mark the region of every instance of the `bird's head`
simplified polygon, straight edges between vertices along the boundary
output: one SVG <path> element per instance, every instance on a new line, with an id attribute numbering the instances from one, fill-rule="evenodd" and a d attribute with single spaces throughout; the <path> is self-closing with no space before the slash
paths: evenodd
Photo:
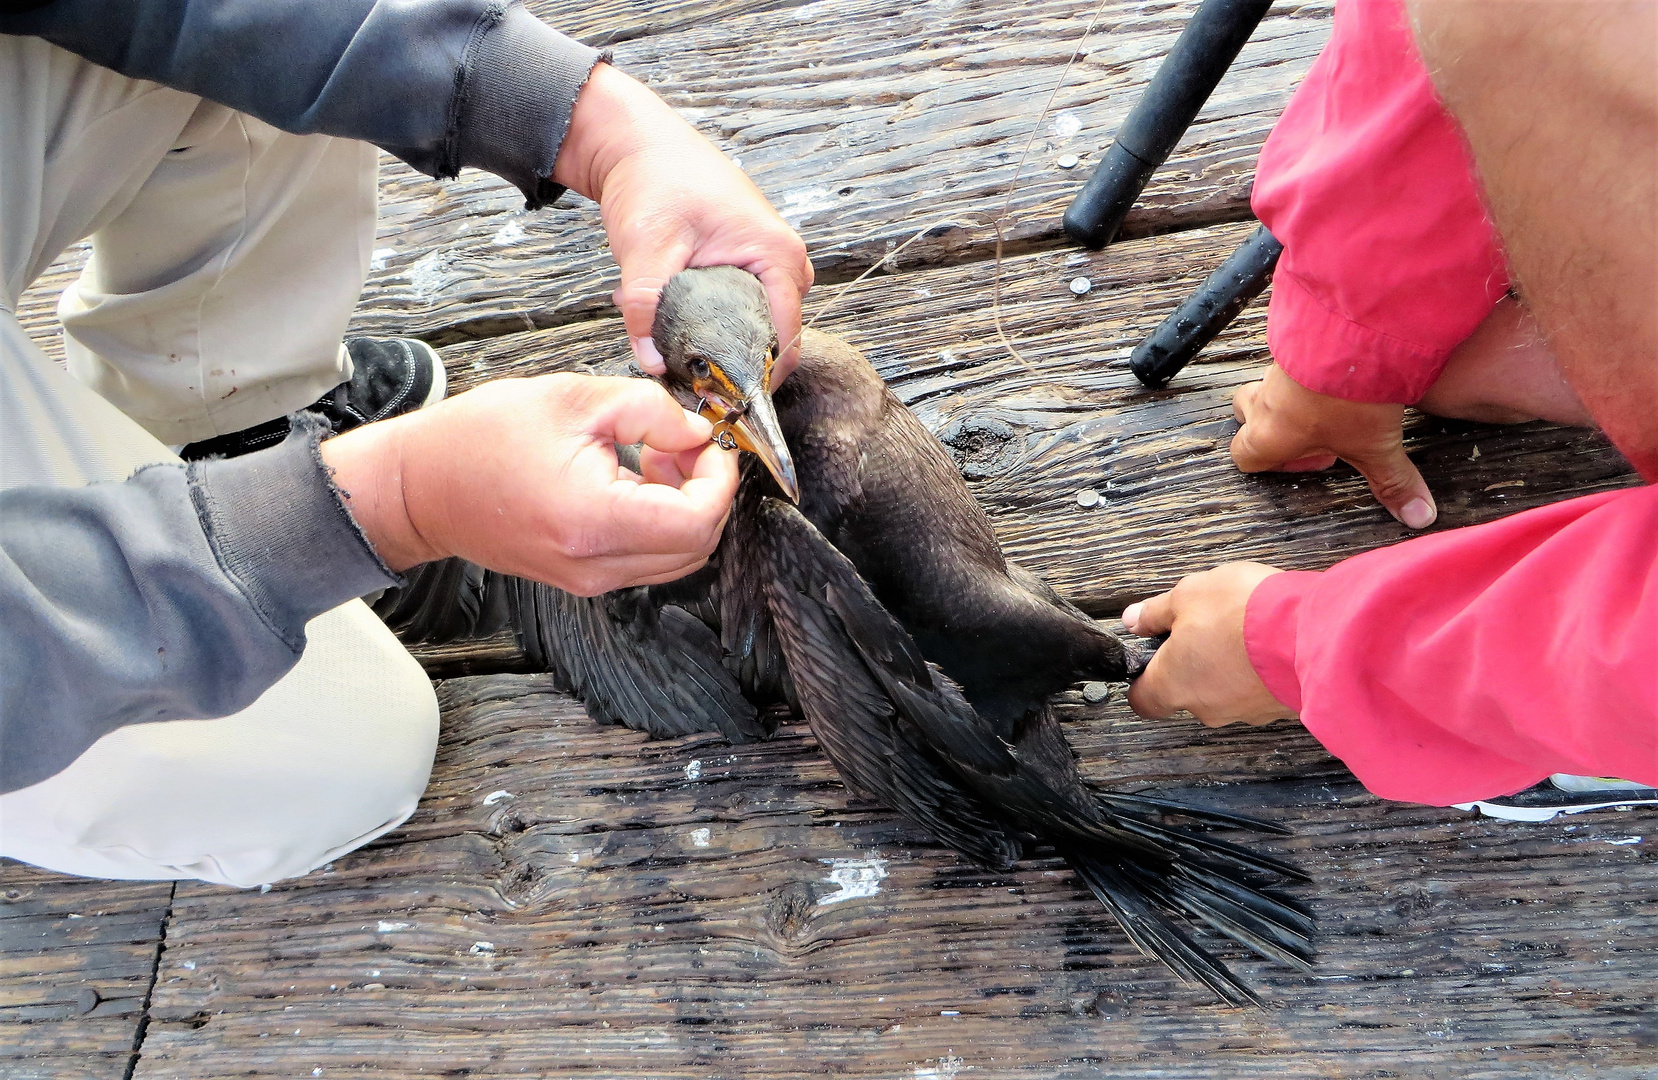
<path id="1" fill-rule="evenodd" d="M 799 487 L 791 454 L 782 435 L 768 384 L 779 346 L 764 289 L 756 277 L 734 266 L 685 269 L 671 278 L 661 292 L 653 326 L 652 338 L 667 367 L 662 381 L 683 404 L 697 409 L 715 423 L 716 437 L 725 445 L 752 452 L 759 457 L 786 495 L 798 503 Z"/>

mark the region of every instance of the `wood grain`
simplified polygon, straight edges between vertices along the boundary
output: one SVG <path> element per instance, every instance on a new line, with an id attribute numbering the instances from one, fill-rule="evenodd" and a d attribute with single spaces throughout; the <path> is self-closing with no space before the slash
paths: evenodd
<path id="1" fill-rule="evenodd" d="M 819 3 L 754 12 L 627 42 L 615 51 L 618 64 L 646 81 L 734 157 L 807 240 L 821 281 L 844 280 L 882 258 L 921 227 L 947 219 L 962 223 L 906 251 L 907 266 L 986 258 L 993 249 L 993 229 L 1037 117 L 1073 50 L 1089 6 L 1057 0 L 1007 6 L 944 0 L 898 8 L 879 0 L 827 0 Z M 439 342 L 557 324 L 607 310 L 616 276 L 590 203 L 526 216 L 517 193 L 492 178 L 470 175 L 439 188 L 401 168 L 385 179 L 378 267 L 356 321 L 361 331 L 415 333 Z M 1325 4 L 1285 4 L 1267 18 L 1125 227 L 1128 237 L 1244 217 L 1256 153 L 1285 101 L 1327 36 L 1329 9 Z M 1111 0 L 1083 60 L 1073 68 L 1020 174 L 1007 231 L 1011 251 L 1060 243 L 1060 215 L 1190 14 L 1189 4 Z M 1084 166 L 1067 173 L 1053 163 L 1063 151 L 1081 155 Z"/>
<path id="2" fill-rule="evenodd" d="M 0 860 L 0 1075 L 10 1080 L 122 1080 L 127 1071 L 138 1036 L 172 893 L 171 883 L 101 882 L 67 878 L 9 860 Z"/>
<path id="3" fill-rule="evenodd" d="M 1034 859 L 1008 874 L 983 873 L 877 809 L 850 799 L 804 729 L 789 727 L 771 744 L 733 749 L 708 736 L 653 744 L 623 729 L 597 727 L 540 676 L 491 676 L 444 683 L 445 734 L 433 783 L 414 820 L 387 839 L 268 894 L 181 884 L 138 1077 L 287 1077 L 364 1071 L 376 1076 L 853 1077 L 1440 1077 L 1647 1076 L 1658 1051 L 1649 957 L 1658 942 L 1651 815 L 1606 813 L 1545 825 L 1497 823 L 1454 811 L 1384 803 L 1365 794 L 1298 729 L 1221 732 L 1136 720 L 1118 705 L 1066 707 L 1068 730 L 1090 775 L 1130 786 L 1187 787 L 1191 797 L 1292 821 L 1299 835 L 1266 846 L 1308 867 L 1317 883 L 1299 891 L 1319 914 L 1321 961 L 1312 979 L 1229 955 L 1274 1004 L 1266 1014 L 1224 1009 L 1136 953 L 1058 861 Z M 842 899 L 835 860 L 860 860 L 884 873 L 870 894 Z"/>

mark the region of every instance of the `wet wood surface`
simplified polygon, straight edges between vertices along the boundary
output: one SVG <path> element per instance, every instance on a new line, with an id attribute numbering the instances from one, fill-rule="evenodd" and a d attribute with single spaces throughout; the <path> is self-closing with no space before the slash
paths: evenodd
<path id="1" fill-rule="evenodd" d="M 737 160 L 807 241 L 821 282 L 846 280 L 928 225 L 954 221 L 900 257 L 909 266 L 990 257 L 994 230 L 1037 118 L 1070 57 L 1092 6 L 1057 0 L 1015 5 L 946 0 L 897 7 L 878 0 L 838 0 L 759 11 L 630 41 L 616 48 L 616 63 L 648 82 Z M 423 179 L 398 169 L 386 187 L 397 210 L 383 219 L 379 267 L 358 318 L 365 330 L 415 329 L 436 342 L 554 325 L 603 311 L 616 281 L 592 205 L 579 200 L 544 215 L 521 215 L 519 194 L 494 179 L 471 175 L 433 195 Z M 1328 34 L 1328 6 L 1296 4 L 1267 19 L 1124 228 L 1129 236 L 1245 216 L 1255 156 L 1277 114 Z M 1187 18 L 1188 5 L 1119 1 L 1108 5 L 1085 58 L 1073 67 L 1020 172 L 1005 232 L 1012 250 L 1056 242 L 1064 207 Z M 1082 166 L 1067 172 L 1055 163 L 1066 152 L 1082 157 Z"/>
<path id="2" fill-rule="evenodd" d="M 1302 732 L 1284 728 L 1204 734 L 1190 725 L 1143 723 L 1119 705 L 1065 707 L 1068 733 L 1094 779 L 1162 790 L 1291 822 L 1298 834 L 1264 846 L 1307 867 L 1316 883 L 1298 890 L 1320 917 L 1320 961 L 1313 977 L 1272 969 L 1219 945 L 1273 1005 L 1266 1013 L 1223 1008 L 1136 952 L 1058 860 L 1032 859 L 1007 875 L 981 872 L 883 811 L 850 798 L 804 729 L 789 726 L 771 743 L 734 749 L 708 736 L 653 743 L 621 728 L 597 726 L 541 676 L 497 675 L 443 683 L 445 731 L 434 781 L 414 819 L 386 840 L 267 894 L 180 884 L 138 1077 L 438 1076 L 769 1077 L 1461 1077 L 1650 1077 L 1658 1046 L 1649 958 L 1658 941 L 1653 898 L 1658 875 L 1650 815 L 1610 812 L 1538 826 L 1492 822 L 1459 812 L 1382 802 L 1366 794 Z"/>
<path id="3" fill-rule="evenodd" d="M 138 1041 L 172 894 L 171 883 L 86 881 L 54 874 L 0 859 L 0 1077 L 12 1080 L 120 1080 L 127 1076 Z"/>
<path id="4" fill-rule="evenodd" d="M 1138 954 L 1058 861 L 1035 859 L 1004 875 L 984 873 L 845 789 L 800 726 L 761 746 L 731 748 L 708 736 L 660 743 L 591 723 L 541 676 L 522 673 L 510 639 L 423 654 L 441 684 L 445 733 L 430 791 L 407 826 L 326 868 L 262 894 L 196 884 L 92 883 L 0 864 L 0 1077 L 546 1076 L 692 1078 L 828 1075 L 926 1080 L 974 1077 L 1648 1077 L 1658 1074 L 1658 1011 L 1647 970 L 1658 936 L 1651 814 L 1606 812 L 1530 826 L 1374 799 L 1298 728 L 1219 732 L 1136 720 L 1121 704 L 1066 704 L 1067 730 L 1091 778 L 1269 815 L 1298 829 L 1264 846 L 1313 872 L 1300 894 L 1320 916 L 1320 966 L 1312 977 L 1274 969 L 1218 945 L 1272 1004 L 1264 1014 L 1223 1008 Z M 991 312 L 993 230 L 1032 126 L 1093 5 L 932 0 L 902 8 L 868 0 L 563 1 L 534 7 L 654 86 L 730 153 L 807 238 L 822 283 L 849 280 L 924 226 L 950 220 L 828 311 L 819 325 L 862 346 L 901 396 L 948 445 L 1010 552 L 1102 617 L 1194 570 L 1239 557 L 1310 569 L 1404 536 L 1346 469 L 1315 477 L 1240 477 L 1227 462 L 1230 394 L 1266 361 L 1261 301 L 1165 392 L 1142 391 L 1125 367 L 1130 348 L 1249 232 L 1247 193 L 1258 146 L 1328 32 L 1328 3 L 1279 3 L 1108 252 L 1077 253 L 1059 236 L 1059 215 L 1192 9 L 1184 2 L 1112 0 L 1018 175 L 1003 273 L 1004 321 L 1025 362 L 998 343 Z M 372 276 L 354 327 L 438 341 L 457 389 L 503 375 L 618 367 L 626 344 L 607 298 L 615 279 L 590 203 L 525 215 L 516 191 L 476 173 L 441 187 L 388 164 Z M 1599 435 L 1542 425 L 1505 429 L 1413 419 L 1410 446 L 1440 502 L 1442 528 L 1635 481 Z M 75 249 L 26 298 L 19 315 L 51 352 L 51 301 L 85 256 Z"/>

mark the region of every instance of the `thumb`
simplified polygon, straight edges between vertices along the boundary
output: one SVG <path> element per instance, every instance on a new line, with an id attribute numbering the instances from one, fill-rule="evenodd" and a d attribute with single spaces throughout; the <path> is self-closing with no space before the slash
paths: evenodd
<path id="1" fill-rule="evenodd" d="M 612 251 L 620 269 L 621 283 L 613 294 L 613 301 L 622 314 L 626 333 L 637 354 L 642 352 L 641 342 L 650 343 L 660 293 L 669 279 L 689 264 L 691 246 L 682 242 L 663 242 L 660 236 L 650 238 L 656 242 L 635 241 L 633 249 Z M 652 348 L 644 356 L 654 357 L 656 351 Z M 641 364 L 649 370 L 651 365 Z"/>
<path id="2" fill-rule="evenodd" d="M 1437 519 L 1437 508 L 1432 495 L 1418 470 L 1408 457 L 1401 442 L 1395 442 L 1371 455 L 1360 458 L 1350 457 L 1346 459 L 1365 477 L 1374 496 L 1395 518 L 1411 529 L 1424 529 Z"/>

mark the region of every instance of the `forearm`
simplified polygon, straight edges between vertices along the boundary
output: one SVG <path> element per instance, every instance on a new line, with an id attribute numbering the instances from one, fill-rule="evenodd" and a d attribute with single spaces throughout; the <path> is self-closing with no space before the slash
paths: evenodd
<path id="1" fill-rule="evenodd" d="M 31 485 L 0 490 L 0 744 L 0 792 L 30 785 L 59 771 L 105 733 L 132 722 L 225 716 L 249 704 L 299 660 L 309 619 L 361 594 L 396 583 L 358 533 L 315 457 L 313 433 L 241 459 L 145 468 L 126 482 L 71 488 Z"/>
<path id="2" fill-rule="evenodd" d="M 609 64 L 598 66 L 575 101 L 568 134 L 551 176 L 556 183 L 602 203 L 606 180 L 625 157 L 660 146 L 671 149 L 688 141 L 701 141 L 701 136 L 653 91 Z"/>
<path id="3" fill-rule="evenodd" d="M 558 196 L 551 178 L 577 96 L 600 54 L 550 29 L 521 7 L 482 0 L 423 0 L 419 3 L 349 0 L 57 0 L 25 12 L 0 14 L 0 32 L 38 36 L 113 70 L 220 102 L 290 132 L 336 135 L 375 143 L 432 176 L 449 177 L 468 165 L 497 173 L 520 187 L 534 206 Z"/>
<path id="4" fill-rule="evenodd" d="M 1658 475 L 1658 310 L 1658 78 L 1658 7 L 1646 0 L 1606 0 L 1592 5 L 1566 0 L 1511 6 L 1480 0 L 1411 0 L 1419 42 L 1439 90 L 1467 137 L 1519 290 L 1583 404 L 1646 478 Z"/>
<path id="5" fill-rule="evenodd" d="M 1350 559 L 1321 574 L 1282 574 L 1264 580 L 1249 600 L 1244 632 L 1252 662 L 1268 689 L 1372 790 L 1385 797 L 1444 804 L 1508 793 L 1555 772 L 1613 775 L 1658 783 L 1658 487 L 1574 499 L 1481 526 L 1424 537 Z"/>

